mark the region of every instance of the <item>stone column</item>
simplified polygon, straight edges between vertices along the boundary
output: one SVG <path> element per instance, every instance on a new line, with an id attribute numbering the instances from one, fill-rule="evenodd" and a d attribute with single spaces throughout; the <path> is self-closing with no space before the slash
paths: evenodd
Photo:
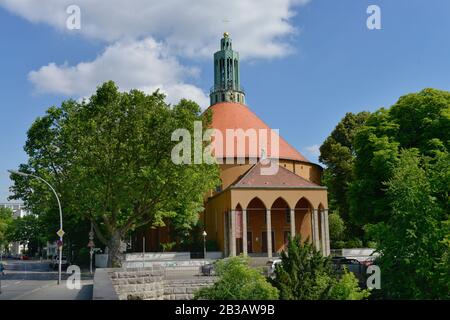
<path id="1" fill-rule="evenodd" d="M 330 245 L 329 230 L 328 213 L 328 209 L 326 209 L 324 210 L 325 222 L 325 236 L 326 242 L 325 240 L 326 247 L 325 245 L 326 250 L 325 255 L 328 256 L 329 256 L 331 252 L 330 251 Z"/>
<path id="2" fill-rule="evenodd" d="M 230 248 L 230 256 L 235 257 L 236 255 L 236 214 L 235 210 L 230 210 L 230 216 L 231 214 L 230 223 Z"/>
<path id="3" fill-rule="evenodd" d="M 295 236 L 295 225 L 296 227 L 295 220 L 295 209 L 290 209 L 290 226 L 291 238 L 293 239 Z"/>
<path id="4" fill-rule="evenodd" d="M 229 231 L 229 215 L 226 211 L 223 215 L 223 228 L 224 246 L 223 245 L 224 252 L 224 257 L 230 256 L 229 255 L 229 240 L 228 242 L 230 232 Z"/>
<path id="5" fill-rule="evenodd" d="M 248 210 L 244 209 L 242 211 L 242 230 L 243 234 L 242 235 L 243 251 L 243 255 L 246 256 L 248 255 L 247 238 L 247 211 Z"/>
<path id="6" fill-rule="evenodd" d="M 320 210 L 321 220 L 320 228 L 321 236 L 321 251 L 324 256 L 326 256 L 326 245 L 325 226 L 325 210 L 323 209 Z"/>
<path id="7" fill-rule="evenodd" d="M 320 244 L 318 220 L 318 209 L 313 209 L 313 242 L 315 246 L 315 247 L 318 251 L 320 248 Z"/>
<path id="8" fill-rule="evenodd" d="M 270 209 L 266 209 L 266 215 L 267 233 L 267 244 L 268 258 L 272 258 L 272 235 L 271 216 L 271 211 Z"/>

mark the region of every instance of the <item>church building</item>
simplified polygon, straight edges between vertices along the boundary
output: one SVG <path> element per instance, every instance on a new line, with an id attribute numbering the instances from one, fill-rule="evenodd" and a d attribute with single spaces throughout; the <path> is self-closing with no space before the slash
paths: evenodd
<path id="1" fill-rule="evenodd" d="M 254 146 L 246 144 L 242 149 L 235 145 L 227 147 L 228 139 L 214 146 L 214 155 L 219 163 L 222 185 L 207 199 L 203 217 L 208 239 L 216 241 L 220 250 L 227 256 L 243 255 L 272 257 L 276 253 L 283 249 L 290 236 L 300 234 L 303 240 L 309 239 L 325 256 L 330 254 L 328 219 L 327 188 L 320 185 L 322 169 L 319 165 L 312 163 L 281 137 L 277 136 L 277 149 L 270 138 L 263 139 L 258 135 Z M 224 33 L 219 50 L 214 55 L 214 84 L 210 93 L 212 120 L 211 127 L 220 132 L 224 138 L 230 129 L 246 133 L 249 129 L 259 132 L 271 132 L 270 127 L 255 114 L 246 104 L 245 93 L 241 86 L 239 55 L 232 47 L 232 41 L 228 33 Z M 262 169 L 269 161 L 276 161 L 278 167 L 275 174 L 263 174 Z"/>
<path id="2" fill-rule="evenodd" d="M 328 217 L 327 188 L 320 185 L 322 170 L 320 166 L 309 161 L 256 115 L 246 104 L 245 92 L 241 86 L 239 54 L 232 47 L 232 40 L 227 32 L 220 41 L 220 50 L 214 54 L 214 85 L 211 89 L 209 110 L 213 113 L 211 127 L 216 130 L 212 142 L 214 156 L 219 164 L 221 185 L 205 198 L 205 209 L 200 218 L 204 224 L 207 235 L 207 240 L 214 241 L 224 257 L 240 255 L 271 257 L 284 248 L 290 236 L 300 234 L 302 239 L 310 241 L 325 255 L 330 255 Z M 159 251 L 162 243 L 170 242 L 170 225 L 162 228 L 147 229 L 144 233 L 147 250 Z M 234 137 L 231 142 L 227 139 L 217 139 L 217 134 L 225 138 L 228 131 L 244 133 L 245 144 L 240 146 Z M 271 174 L 265 174 L 262 170 L 275 165 L 277 169 Z M 258 134 L 252 138 L 250 132 L 267 133 L 270 137 Z M 135 249 L 140 250 L 139 241 L 136 241 L 137 245 Z"/>

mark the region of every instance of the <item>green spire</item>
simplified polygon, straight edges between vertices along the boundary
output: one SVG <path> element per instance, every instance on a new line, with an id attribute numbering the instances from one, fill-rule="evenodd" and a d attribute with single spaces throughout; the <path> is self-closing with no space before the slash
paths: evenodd
<path id="1" fill-rule="evenodd" d="M 243 89 L 240 85 L 240 78 L 239 53 L 232 50 L 232 41 L 227 32 L 225 32 L 221 41 L 221 50 L 216 52 L 214 55 L 214 85 L 211 89 L 210 96 L 210 101 L 211 105 L 221 102 L 235 102 L 245 104 L 245 93 Z"/>

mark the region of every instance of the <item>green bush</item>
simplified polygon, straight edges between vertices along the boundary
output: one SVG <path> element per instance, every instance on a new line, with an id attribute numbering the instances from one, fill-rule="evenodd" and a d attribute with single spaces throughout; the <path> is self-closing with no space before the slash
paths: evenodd
<path id="1" fill-rule="evenodd" d="M 329 276 L 332 274 L 331 263 L 329 259 L 322 256 L 320 252 L 308 241 L 302 242 L 300 237 L 298 236 L 288 242 L 287 251 L 281 252 L 281 264 L 276 265 L 275 272 L 275 277 L 273 281 L 274 286 L 280 290 L 280 299 L 285 300 L 313 300 L 326 298 L 332 286 L 332 278 Z"/>
<path id="2" fill-rule="evenodd" d="M 333 213 L 329 215 L 329 230 L 331 242 L 332 241 L 342 240 L 344 233 L 346 229 L 344 221 L 338 213 Z"/>
<path id="3" fill-rule="evenodd" d="M 224 259 L 217 261 L 215 265 L 217 274 L 220 279 L 211 287 L 201 289 L 195 293 L 195 299 L 220 300 L 273 300 L 278 299 L 278 290 L 272 286 L 258 270 L 253 269 L 248 266 L 248 259 L 241 256 Z"/>
<path id="4" fill-rule="evenodd" d="M 279 289 L 280 293 L 280 299 L 285 300 L 328 300 L 332 299 L 345 300 L 358 300 L 367 297 L 369 293 L 366 291 L 361 291 L 354 275 L 346 272 L 341 276 L 332 270 L 330 258 L 324 256 L 308 241 L 302 242 L 300 237 L 298 236 L 288 242 L 287 251 L 281 252 L 281 264 L 276 265 L 275 272 L 275 277 L 272 281 L 275 287 Z"/>
<path id="5" fill-rule="evenodd" d="M 374 241 L 368 241 L 366 246 L 369 248 L 376 249 L 377 247 L 377 243 Z"/>
<path id="6" fill-rule="evenodd" d="M 370 294 L 370 290 L 363 290 L 359 287 L 357 277 L 351 272 L 345 270 L 341 277 L 332 287 L 329 298 L 333 300 L 361 300 L 367 298 Z"/>

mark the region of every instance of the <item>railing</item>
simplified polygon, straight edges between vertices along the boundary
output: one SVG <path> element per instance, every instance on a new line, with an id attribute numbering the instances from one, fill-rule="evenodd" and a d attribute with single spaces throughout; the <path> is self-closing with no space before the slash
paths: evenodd
<path id="1" fill-rule="evenodd" d="M 213 93 L 219 91 L 227 91 L 231 90 L 240 92 L 245 94 L 245 91 L 243 87 L 230 84 L 228 85 L 222 85 L 212 86 L 210 90 L 210 93 Z"/>

